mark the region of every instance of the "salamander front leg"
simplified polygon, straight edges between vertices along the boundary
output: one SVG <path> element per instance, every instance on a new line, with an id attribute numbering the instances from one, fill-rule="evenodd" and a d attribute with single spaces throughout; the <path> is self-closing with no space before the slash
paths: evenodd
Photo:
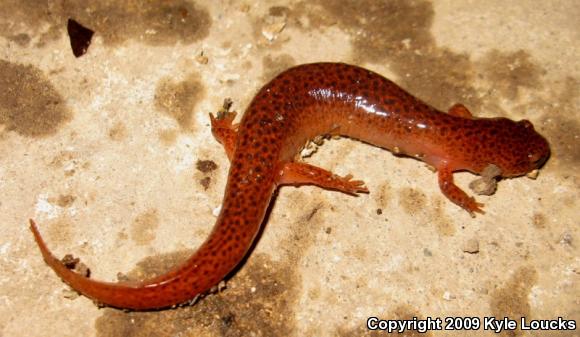
<path id="1" fill-rule="evenodd" d="M 440 188 L 443 194 L 450 200 L 464 209 L 470 213 L 472 217 L 475 217 L 475 213 L 479 213 L 484 214 L 484 212 L 481 208 L 485 205 L 476 201 L 474 197 L 470 197 L 462 190 L 454 184 L 453 176 L 453 172 L 447 167 L 438 168 L 438 179 Z"/>
<path id="2" fill-rule="evenodd" d="M 352 180 L 352 175 L 348 175 L 344 177 L 336 175 L 331 172 L 315 166 L 304 163 L 296 162 L 289 162 L 284 165 L 278 183 L 280 185 L 291 185 L 296 186 L 309 184 L 318 186 L 326 189 L 335 190 L 356 196 L 359 193 L 369 193 L 368 189 L 364 186 L 364 182 L 359 180 Z"/>
<path id="3" fill-rule="evenodd" d="M 237 131 L 239 124 L 233 124 L 233 121 L 236 115 L 236 112 L 231 112 L 228 110 L 218 112 L 217 117 L 215 117 L 210 112 L 210 117 L 211 123 L 212 133 L 216 139 L 223 145 L 227 155 L 230 161 L 232 160 L 235 149 L 235 145 L 237 136 Z"/>

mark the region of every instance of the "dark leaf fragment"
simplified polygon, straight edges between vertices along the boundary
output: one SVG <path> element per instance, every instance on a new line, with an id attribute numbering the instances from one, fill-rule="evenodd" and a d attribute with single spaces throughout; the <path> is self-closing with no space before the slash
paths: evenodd
<path id="1" fill-rule="evenodd" d="M 85 54 L 91 42 L 92 37 L 94 33 L 92 30 L 83 26 L 75 20 L 69 18 L 67 25 L 67 30 L 70 40 L 72 50 L 75 57 L 79 57 Z"/>

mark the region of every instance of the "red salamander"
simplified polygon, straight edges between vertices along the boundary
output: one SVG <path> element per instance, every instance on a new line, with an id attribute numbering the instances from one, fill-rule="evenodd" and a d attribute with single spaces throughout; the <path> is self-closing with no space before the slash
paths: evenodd
<path id="1" fill-rule="evenodd" d="M 422 160 L 437 170 L 440 189 L 449 200 L 471 213 L 482 212 L 482 206 L 453 183 L 453 172 L 466 170 L 479 175 L 492 164 L 503 177 L 514 177 L 537 171 L 550 155 L 549 145 L 528 120 L 514 121 L 504 118 L 474 118 L 463 105 L 455 105 L 446 113 L 438 111 L 414 97 L 381 75 L 359 67 L 340 63 L 313 63 L 294 67 L 283 72 L 261 88 L 251 102 L 239 124 L 232 124 L 235 114 L 231 112 L 210 116 L 213 134 L 224 147 L 231 163 L 221 212 L 209 237 L 187 261 L 164 275 L 137 283 L 112 283 L 93 280 L 70 270 L 49 251 L 34 222 L 30 219 L 31 229 L 46 263 L 73 289 L 101 304 L 113 307 L 140 310 L 168 307 L 185 302 L 205 293 L 220 282 L 245 256 L 258 232 L 274 192 L 279 186 L 310 184 L 351 194 L 368 192 L 362 181 L 352 180 L 352 176 L 340 177 L 326 170 L 296 160 L 300 151 L 307 142 L 320 135 L 336 135 L 345 136 Z"/>

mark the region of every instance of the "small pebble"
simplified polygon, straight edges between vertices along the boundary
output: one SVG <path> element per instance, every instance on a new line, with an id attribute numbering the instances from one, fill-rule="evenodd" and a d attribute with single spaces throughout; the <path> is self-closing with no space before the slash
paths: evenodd
<path id="1" fill-rule="evenodd" d="M 572 235 L 570 233 L 566 232 L 562 234 L 560 238 L 560 244 L 571 246 L 573 241 Z"/>
<path id="2" fill-rule="evenodd" d="M 479 243 L 477 239 L 470 239 L 464 244 L 463 249 L 464 252 L 472 254 L 475 254 L 479 252 Z"/>
<path id="3" fill-rule="evenodd" d="M 448 291 L 445 291 L 443 295 L 443 299 L 447 301 L 449 301 L 454 299 L 457 298 Z"/>

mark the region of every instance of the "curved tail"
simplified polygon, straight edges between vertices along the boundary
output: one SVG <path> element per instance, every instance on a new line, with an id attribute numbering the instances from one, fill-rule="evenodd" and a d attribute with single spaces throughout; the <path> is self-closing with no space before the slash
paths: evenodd
<path id="1" fill-rule="evenodd" d="M 125 309 L 144 310 L 168 307 L 194 299 L 198 295 L 203 294 L 220 282 L 235 266 L 240 259 L 226 259 L 216 256 L 215 245 L 219 239 L 219 232 L 214 231 L 207 240 L 188 261 L 175 269 L 161 276 L 137 284 L 104 282 L 93 280 L 67 268 L 60 260 L 53 255 L 46 245 L 34 221 L 30 218 L 30 228 L 39 247 L 45 261 L 56 273 L 61 279 L 75 290 L 102 305 Z M 244 255 L 246 251 L 238 253 Z"/>

